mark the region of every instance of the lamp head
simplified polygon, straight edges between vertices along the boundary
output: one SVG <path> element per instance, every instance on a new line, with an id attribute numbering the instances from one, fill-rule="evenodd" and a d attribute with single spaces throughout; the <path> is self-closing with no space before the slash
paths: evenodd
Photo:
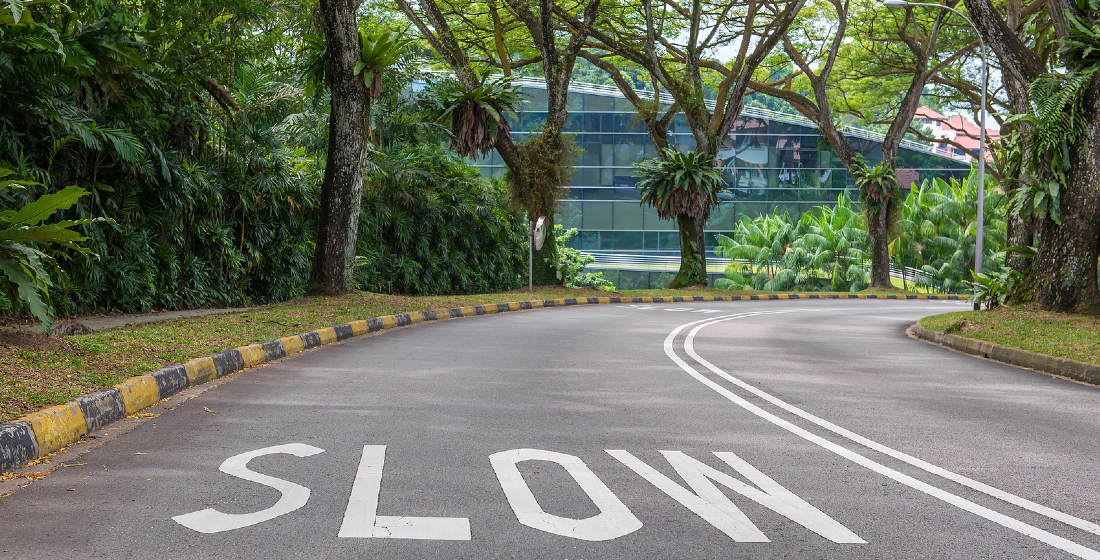
<path id="1" fill-rule="evenodd" d="M 905 7 L 911 5 L 911 2 L 904 0 L 883 0 L 880 5 L 890 8 L 894 8 Z"/>

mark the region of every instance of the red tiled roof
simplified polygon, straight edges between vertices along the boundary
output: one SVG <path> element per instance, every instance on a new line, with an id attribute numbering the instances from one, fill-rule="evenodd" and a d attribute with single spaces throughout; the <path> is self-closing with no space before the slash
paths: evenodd
<path id="1" fill-rule="evenodd" d="M 936 121 L 942 121 L 946 119 L 945 116 L 925 106 L 920 106 L 917 110 L 913 118 L 925 118 L 930 119 Z"/>

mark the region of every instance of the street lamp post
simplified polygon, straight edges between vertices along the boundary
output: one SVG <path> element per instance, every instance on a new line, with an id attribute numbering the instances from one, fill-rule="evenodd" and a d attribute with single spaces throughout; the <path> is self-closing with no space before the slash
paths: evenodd
<path id="1" fill-rule="evenodd" d="M 976 236 L 975 274 L 983 272 L 983 261 L 984 241 L 983 235 L 984 215 L 984 178 L 986 137 L 985 126 L 987 118 L 986 106 L 987 102 L 988 78 L 988 63 L 985 44 L 977 27 L 971 20 L 959 11 L 947 6 L 932 3 L 912 2 L 905 0 L 883 0 L 882 5 L 889 8 L 916 6 L 922 6 L 946 9 L 962 17 L 975 31 L 981 45 L 982 71 L 982 82 L 980 120 L 979 126 L 980 134 L 980 141 L 978 153 L 978 194 Z M 980 302 L 975 302 L 974 309 L 979 310 Z"/>

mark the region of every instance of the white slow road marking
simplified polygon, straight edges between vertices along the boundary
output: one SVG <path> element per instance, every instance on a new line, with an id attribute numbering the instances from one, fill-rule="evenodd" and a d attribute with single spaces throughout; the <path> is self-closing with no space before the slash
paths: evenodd
<path id="1" fill-rule="evenodd" d="M 173 517 L 177 523 L 201 533 L 210 534 L 242 528 L 270 520 L 298 509 L 306 504 L 310 495 L 310 489 L 291 482 L 252 471 L 246 467 L 249 461 L 260 456 L 282 453 L 289 454 L 299 457 L 306 457 L 322 453 L 323 449 L 300 443 L 294 443 L 269 447 L 236 455 L 225 460 L 220 467 L 221 471 L 233 476 L 274 488 L 281 493 L 280 499 L 270 508 L 247 514 L 226 514 L 213 509 L 207 509 Z"/>
<path id="2" fill-rule="evenodd" d="M 643 525 L 597 476 L 577 456 L 537 449 L 516 449 L 491 454 L 490 461 L 509 503 L 521 524 L 553 534 L 589 541 L 604 541 L 614 539 L 636 531 Z M 585 519 L 573 519 L 546 513 L 538 503 L 517 467 L 517 463 L 529 460 L 549 461 L 561 465 L 588 496 L 601 513 Z"/>
<path id="3" fill-rule="evenodd" d="M 359 468 L 354 480 L 348 504 L 338 536 L 348 538 L 378 538 L 444 540 L 471 540 L 470 524 L 468 518 L 377 516 L 378 502 L 385 458 L 386 445 L 365 445 Z"/>
<path id="4" fill-rule="evenodd" d="M 874 461 L 801 428 L 760 408 L 707 378 L 688 364 L 675 353 L 674 342 L 678 334 L 690 326 L 697 325 L 688 335 L 685 341 L 685 349 L 690 356 L 715 374 L 765 400 L 839 435 L 922 469 L 1018 506 L 1095 534 L 1100 534 L 1100 526 L 1041 505 L 927 463 L 836 426 L 737 379 L 701 358 L 694 350 L 693 341 L 695 335 L 700 329 L 719 322 L 767 314 L 824 311 L 824 309 L 804 309 L 800 310 L 766 311 L 736 314 L 724 317 L 703 319 L 682 325 L 673 330 L 664 340 L 664 351 L 679 367 L 700 382 L 744 409 L 790 432 L 882 475 L 1008 528 L 1085 559 L 1100 560 L 1100 553 L 1069 540 L 992 510 L 911 477 Z"/>
<path id="5" fill-rule="evenodd" d="M 833 542 L 865 544 L 864 540 L 830 517 L 784 488 L 776 482 L 731 452 L 713 453 L 760 488 L 755 488 L 692 458 L 679 451 L 660 451 L 676 471 L 688 484 L 694 492 L 688 490 L 624 450 L 607 450 L 608 453 L 671 497 L 738 542 L 771 542 L 711 481 L 712 480 L 778 513 Z"/>

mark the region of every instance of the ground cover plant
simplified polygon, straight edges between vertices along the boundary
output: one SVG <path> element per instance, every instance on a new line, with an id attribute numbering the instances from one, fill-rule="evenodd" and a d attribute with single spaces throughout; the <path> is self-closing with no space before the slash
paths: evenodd
<path id="1" fill-rule="evenodd" d="M 987 341 L 996 344 L 1088 363 L 1100 364 L 1100 317 L 1085 315 L 1043 311 L 1032 305 L 1022 306 L 1003 306 L 987 311 L 971 311 L 950 313 L 928 317 L 921 320 L 919 324 L 929 329 Z"/>

